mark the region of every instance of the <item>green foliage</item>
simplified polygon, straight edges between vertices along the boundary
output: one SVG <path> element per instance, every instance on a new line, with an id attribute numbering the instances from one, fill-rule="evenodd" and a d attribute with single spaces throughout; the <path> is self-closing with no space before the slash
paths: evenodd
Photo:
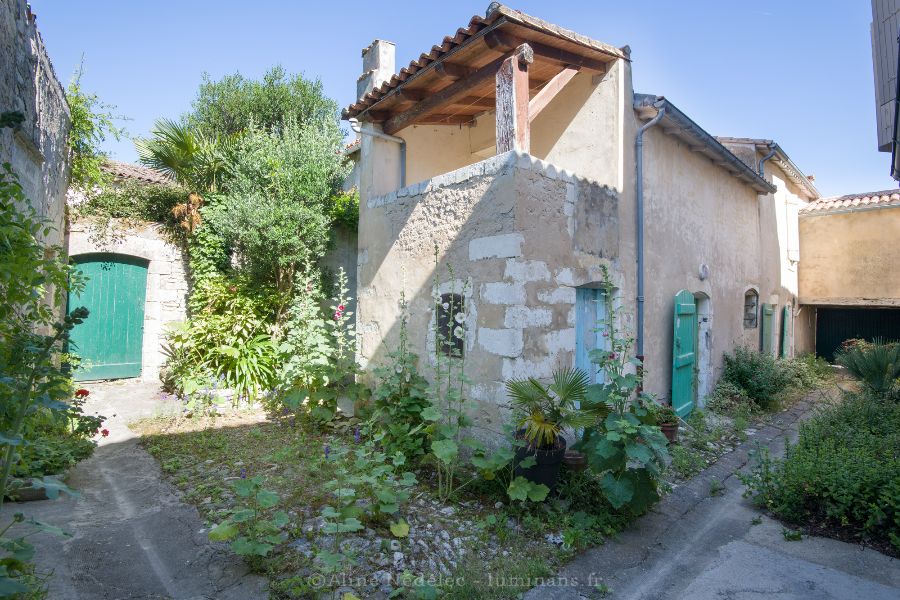
<path id="1" fill-rule="evenodd" d="M 238 73 L 228 75 L 217 81 L 211 81 L 208 75 L 204 75 L 198 94 L 186 119 L 191 126 L 223 138 L 244 133 L 250 129 L 257 128 L 267 131 L 280 128 L 285 121 L 292 120 L 303 126 L 329 120 L 336 120 L 338 108 L 335 102 L 324 95 L 324 88 L 319 80 L 311 81 L 299 75 L 289 76 L 281 66 L 270 68 L 260 81 L 247 79 Z"/>
<path id="2" fill-rule="evenodd" d="M 37 240 L 50 234 L 50 227 L 33 210 L 9 164 L 4 164 L 0 173 L 0 372 L 3 376 L 0 380 L 0 508 L 11 489 L 10 479 L 16 465 L 22 465 L 24 453 L 30 450 L 35 432 L 25 427 L 30 422 L 34 425 L 37 413 L 68 415 L 73 386 L 65 368 L 64 348 L 72 328 L 87 318 L 87 309 L 74 308 L 62 322 L 58 322 L 58 311 L 68 289 L 79 289 L 79 279 L 64 259 L 62 248 L 42 246 Z M 0 529 L 0 590 L 9 595 L 33 591 L 37 582 L 32 564 L 34 550 L 24 534 L 14 539 L 6 536 L 12 523 Z M 45 488 L 51 498 L 68 489 L 59 482 L 48 479 L 31 479 L 31 485 Z M 31 521 L 32 527 L 43 528 L 42 524 Z M 14 522 L 24 522 L 24 517 L 16 516 Z"/>
<path id="3" fill-rule="evenodd" d="M 329 422 L 337 416 L 339 398 L 346 397 L 356 401 L 364 391 L 363 387 L 355 382 L 355 376 L 359 370 L 356 360 L 356 335 L 351 312 L 348 308 L 351 301 L 348 292 L 346 275 L 342 268 L 335 283 L 335 294 L 330 310 L 330 318 L 322 319 L 316 308 L 315 281 L 309 276 L 298 281 L 306 290 L 297 290 L 294 304 L 289 311 L 290 318 L 284 340 L 280 344 L 279 351 L 286 363 L 279 377 L 279 394 L 273 397 L 269 407 L 307 415 L 320 422 Z"/>
<path id="4" fill-rule="evenodd" d="M 114 120 L 121 118 L 109 112 L 115 107 L 103 103 L 96 94 L 89 93 L 82 88 L 81 81 L 84 65 L 80 65 L 76 70 L 66 89 L 66 99 L 70 109 L 71 125 L 67 141 L 71 154 L 71 165 L 70 184 L 73 188 L 86 191 L 105 184 L 108 178 L 101 168 L 106 156 L 99 148 L 109 135 L 118 140 L 125 131 L 115 126 Z"/>
<path id="5" fill-rule="evenodd" d="M 402 297 L 398 347 L 388 354 L 386 364 L 373 369 L 377 381 L 373 395 L 374 413 L 373 417 L 378 430 L 377 439 L 387 453 L 402 452 L 410 461 L 426 454 L 428 437 L 427 429 L 428 421 L 421 415 L 430 405 L 428 393 L 429 386 L 427 380 L 418 372 L 418 356 L 410 352 L 408 336 L 408 306 Z"/>
<path id="6" fill-rule="evenodd" d="M 315 263 L 324 253 L 330 242 L 336 199 L 342 196 L 341 186 L 348 170 L 341 153 L 342 135 L 334 120 L 303 126 L 288 120 L 280 130 L 249 129 L 235 144 L 223 193 L 211 198 L 203 217 L 241 257 L 241 269 L 260 282 L 274 285 L 284 293 L 292 289 L 294 275 L 302 265 Z"/>
<path id="7" fill-rule="evenodd" d="M 786 390 L 791 383 L 790 373 L 784 368 L 782 362 L 770 355 L 743 348 L 737 348 L 733 355 L 726 355 L 724 359 L 724 368 L 721 380 L 737 388 L 758 407 L 766 410 L 770 410 L 778 406 L 782 392 Z"/>
<path id="8" fill-rule="evenodd" d="M 385 523 L 400 511 L 400 506 L 409 500 L 410 490 L 416 483 L 416 476 L 410 471 L 400 471 L 407 461 L 400 451 L 390 456 L 378 450 L 374 441 L 369 439 L 361 443 L 359 430 L 355 434 L 357 446 L 349 448 L 343 445 L 325 446 L 325 457 L 329 464 L 329 471 L 336 475 L 326 485 L 332 496 L 331 502 L 324 507 L 321 514 L 325 521 L 324 532 L 334 536 L 332 549 L 320 552 L 317 558 L 326 571 L 336 570 L 348 559 L 341 551 L 340 540 L 341 534 L 359 531 L 364 528 L 362 520 Z M 409 533 L 409 525 L 401 519 L 388 524 L 395 537 L 406 537 Z"/>
<path id="9" fill-rule="evenodd" d="M 172 328 L 166 337 L 167 364 L 162 376 L 164 384 L 169 390 L 184 396 L 199 392 L 213 384 L 235 390 L 234 402 L 244 399 L 252 401 L 274 386 L 277 350 L 272 338 L 271 325 L 277 306 L 277 297 L 266 290 L 258 288 L 246 279 L 211 276 L 196 283 L 190 301 L 191 319 Z"/>
<path id="10" fill-rule="evenodd" d="M 229 147 L 227 143 L 209 135 L 203 130 L 167 119 L 159 119 L 154 125 L 149 139 L 137 138 L 133 141 L 141 163 L 148 167 L 169 175 L 188 191 L 202 193 L 218 191 L 228 166 L 228 155 Z"/>
<path id="11" fill-rule="evenodd" d="M 641 362 L 635 358 L 628 358 L 632 342 L 631 338 L 620 336 L 616 324 L 616 312 L 612 299 L 614 288 L 604 268 L 603 297 L 607 307 L 608 320 L 600 325 L 610 341 L 610 350 L 593 350 L 590 355 L 591 360 L 604 374 L 604 383 L 589 385 L 582 408 L 595 416 L 595 422 L 584 430 L 582 437 L 576 448 L 585 453 L 590 468 L 599 478 L 603 496 L 615 509 L 640 515 L 659 499 L 658 481 L 667 457 L 667 441 L 656 423 L 656 416 L 646 408 L 653 399 L 637 394 L 641 381 Z"/>
<path id="12" fill-rule="evenodd" d="M 703 455 L 689 448 L 681 446 L 675 446 L 670 449 L 672 460 L 671 466 L 679 476 L 685 479 L 689 478 L 706 468 L 707 464 L 703 457 Z"/>
<path id="13" fill-rule="evenodd" d="M 562 369 L 554 372 L 552 384 L 546 385 L 534 378 L 506 381 L 506 387 L 513 409 L 517 415 L 518 427 L 524 429 L 524 437 L 530 446 L 540 449 L 554 448 L 560 433 L 566 427 L 581 427 L 591 424 L 596 417 L 588 411 L 579 411 L 579 405 L 585 399 L 589 378 L 584 372 L 576 369 Z"/>
<path id="14" fill-rule="evenodd" d="M 898 390 L 898 378 L 900 378 L 900 343 L 886 343 L 878 339 L 874 343 L 856 346 L 839 352 L 836 358 L 836 362 L 845 367 L 852 376 L 862 381 L 865 386 L 874 393 L 883 396 L 890 396 Z"/>
<path id="15" fill-rule="evenodd" d="M 277 494 L 264 488 L 265 479 L 261 476 L 238 479 L 231 484 L 234 492 L 244 504 L 231 510 L 228 517 L 207 533 L 211 541 L 229 541 L 232 550 L 237 554 L 251 559 L 251 565 L 259 565 L 254 559 L 267 556 L 279 545 L 288 538 L 283 529 L 289 522 L 289 516 L 282 510 L 276 510 L 280 500 Z"/>
<path id="16" fill-rule="evenodd" d="M 178 223 L 172 211 L 177 205 L 184 202 L 186 194 L 182 188 L 172 185 L 155 185 L 132 181 L 125 181 L 110 185 L 106 185 L 89 194 L 87 199 L 77 205 L 74 210 L 77 217 L 93 219 L 105 231 L 113 219 L 121 219 L 128 225 L 137 225 L 148 222 L 162 223 L 173 234 L 180 234 L 181 229 L 177 227 Z"/>
<path id="17" fill-rule="evenodd" d="M 861 534 L 900 550 L 900 405 L 869 393 L 846 394 L 839 403 L 821 409 L 819 413 L 801 425 L 797 444 L 789 447 L 783 460 L 772 460 L 766 452 L 757 454 L 755 468 L 751 474 L 742 478 L 756 501 L 787 522 L 801 524 L 813 524 Z"/>
<path id="18" fill-rule="evenodd" d="M 433 383 L 429 389 L 431 404 L 422 414 L 425 419 L 434 423 L 428 427 L 432 437 L 430 455 L 436 468 L 438 483 L 438 497 L 442 500 L 448 500 L 456 491 L 457 479 L 461 466 L 460 447 L 463 442 L 463 432 L 472 422 L 467 410 L 466 392 L 470 381 L 465 374 L 465 352 L 460 356 L 456 349 L 455 339 L 461 339 L 464 348 L 466 333 L 464 325 L 467 321 L 467 305 L 455 306 L 443 302 L 441 295 L 442 284 L 438 258 L 438 249 L 435 245 L 434 254 L 435 268 L 432 288 L 433 312 L 433 332 L 435 343 Z M 442 309 L 452 316 L 458 325 L 452 331 L 450 340 L 440 329 L 438 315 Z M 465 283 L 462 289 L 453 289 L 452 298 L 465 298 L 467 288 Z M 448 267 L 447 272 L 449 279 L 453 280 L 453 269 Z"/>

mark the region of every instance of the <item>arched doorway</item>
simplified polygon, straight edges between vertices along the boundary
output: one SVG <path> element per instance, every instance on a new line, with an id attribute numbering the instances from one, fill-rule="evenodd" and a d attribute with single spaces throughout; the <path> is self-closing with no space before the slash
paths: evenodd
<path id="1" fill-rule="evenodd" d="M 705 292 L 694 292 L 696 306 L 697 322 L 697 330 L 695 374 L 696 406 L 704 407 L 706 399 L 713 393 L 714 377 L 712 362 L 712 311 L 710 297 Z"/>
<path id="2" fill-rule="evenodd" d="M 83 306 L 89 310 L 89 318 L 73 329 L 70 340 L 71 351 L 81 357 L 83 363 L 75 373 L 74 378 L 79 381 L 136 377 L 141 375 L 144 315 L 148 261 L 138 257 L 109 253 L 93 253 L 76 256 L 71 259 L 87 279 L 85 288 L 80 295 L 69 293 L 68 310 Z"/>

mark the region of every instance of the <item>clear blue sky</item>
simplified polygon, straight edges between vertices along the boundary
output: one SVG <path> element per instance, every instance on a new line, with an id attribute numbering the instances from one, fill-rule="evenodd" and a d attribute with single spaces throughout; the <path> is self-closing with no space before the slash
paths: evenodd
<path id="1" fill-rule="evenodd" d="M 870 2 L 861 0 L 798 0 L 629 2 L 601 0 L 587 2 L 522 0 L 508 3 L 518 9 L 608 43 L 631 46 L 635 91 L 664 95 L 712 134 L 776 139 L 806 174 L 816 174 L 816 185 L 825 196 L 895 188 L 889 174 L 889 154 L 877 153 L 870 37 Z M 361 70 L 360 50 L 376 37 L 397 43 L 398 69 L 485 10 L 489 0 L 442 2 L 403 1 L 277 2 L 216 0 L 92 1 L 30 0 L 58 76 L 65 84 L 84 54 L 86 72 L 82 83 L 131 119 L 125 126 L 131 135 L 146 135 L 156 117 L 176 117 L 189 109 L 203 71 L 215 78 L 237 71 L 256 78 L 274 63 L 323 81 L 326 92 L 344 106 L 354 101 L 356 79 Z M 128 139 L 105 146 L 113 157 L 129 162 L 137 158 Z"/>

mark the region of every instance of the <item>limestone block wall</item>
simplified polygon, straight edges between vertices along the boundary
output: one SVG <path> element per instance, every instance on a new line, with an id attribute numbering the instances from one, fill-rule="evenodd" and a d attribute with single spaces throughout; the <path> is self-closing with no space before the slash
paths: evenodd
<path id="1" fill-rule="evenodd" d="M 509 152 L 365 202 L 361 207 L 358 268 L 360 352 L 364 367 L 371 370 L 397 345 L 401 294 L 409 305 L 409 339 L 427 377 L 434 350 L 435 291 L 462 293 L 466 303 L 466 370 L 472 382 L 469 395 L 479 403 L 476 426 L 497 431 L 504 417 L 506 379 L 528 377 L 548 378 L 556 367 L 573 366 L 575 345 L 575 287 L 599 283 L 602 265 L 609 267 L 615 279 L 622 280 L 618 257 L 619 201 L 617 191 L 567 173 L 525 154 Z"/>
<path id="2" fill-rule="evenodd" d="M 187 258 L 180 247 L 168 240 L 160 226 L 156 224 L 132 225 L 113 222 L 107 235 L 95 224 L 88 220 L 77 220 L 70 223 L 69 238 L 69 255 L 73 257 L 93 253 L 114 253 L 142 258 L 148 261 L 147 287 L 145 300 L 141 380 L 157 382 L 160 369 L 165 361 L 162 351 L 165 333 L 168 327 L 187 318 L 187 299 L 188 291 Z"/>
<path id="3" fill-rule="evenodd" d="M 4 0 L 0 5 L 0 110 L 21 112 L 26 120 L 14 129 L 0 128 L 0 163 L 9 163 L 18 176 L 26 197 L 38 213 L 50 220 L 54 228 L 44 241 L 50 245 L 63 245 L 65 210 L 65 199 L 70 163 L 66 142 L 71 123 L 69 110 L 62 87 L 57 79 L 36 26 L 36 19 L 25 0 Z"/>

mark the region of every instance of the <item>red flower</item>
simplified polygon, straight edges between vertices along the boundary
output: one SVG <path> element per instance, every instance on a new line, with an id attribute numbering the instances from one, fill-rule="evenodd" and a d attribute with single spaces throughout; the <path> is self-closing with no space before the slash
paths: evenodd
<path id="1" fill-rule="evenodd" d="M 336 321 L 340 320 L 343 314 L 342 311 L 339 310 L 335 312 L 333 317 L 335 321 Z"/>
<path id="2" fill-rule="evenodd" d="M 82 388 L 75 391 L 75 397 L 80 399 L 89 396 L 90 392 L 86 389 Z"/>
<path id="3" fill-rule="evenodd" d="M 345 307 L 345 306 L 341 304 L 337 308 L 338 311 L 344 311 Z"/>
<path id="4" fill-rule="evenodd" d="M 109 434 L 110 432 L 108 431 L 110 430 L 104 429 L 100 432 L 103 437 L 107 437 Z"/>

